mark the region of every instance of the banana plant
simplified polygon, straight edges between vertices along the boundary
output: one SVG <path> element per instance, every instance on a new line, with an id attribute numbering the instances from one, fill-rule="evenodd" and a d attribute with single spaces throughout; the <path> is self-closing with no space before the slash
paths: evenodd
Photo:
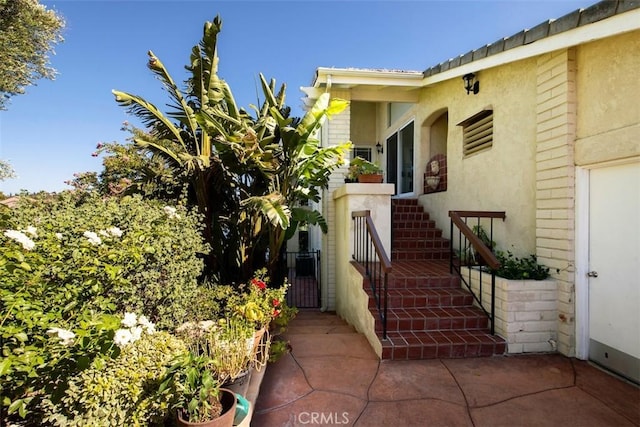
<path id="1" fill-rule="evenodd" d="M 223 23 L 217 16 L 213 21 L 205 23 L 202 40 L 191 51 L 186 89 L 180 89 L 160 59 L 150 50 L 148 66 L 163 84 L 171 100 L 170 111 L 165 113 L 142 97 L 121 91 L 113 90 L 116 101 L 141 120 L 146 130 L 134 129 L 133 138 L 136 149 L 161 159 L 188 184 L 189 194 L 204 218 L 204 237 L 213 248 L 207 262 L 209 273 L 223 283 L 248 281 L 255 269 L 267 266 L 273 273 L 284 241 L 292 236 L 298 224 L 319 224 L 325 233 L 328 225 L 320 213 L 296 207 L 303 200 L 319 201 L 321 188 L 327 186 L 331 172 L 341 164 L 350 143 L 322 148 L 315 135 L 325 119 L 341 112 L 347 105 L 347 101 L 331 99 L 328 94 L 323 94 L 301 120 L 289 118 L 290 109 L 285 105 L 285 84 L 276 92 L 275 80 L 268 81 L 260 74 L 264 101 L 260 108 L 252 106 L 255 117 L 239 108 L 227 83 L 218 76 L 217 40 Z"/>

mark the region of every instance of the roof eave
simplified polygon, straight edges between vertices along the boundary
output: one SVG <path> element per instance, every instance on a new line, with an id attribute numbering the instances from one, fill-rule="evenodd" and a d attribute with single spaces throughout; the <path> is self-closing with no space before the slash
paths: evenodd
<path id="1" fill-rule="evenodd" d="M 640 9 L 636 9 L 587 25 L 539 39 L 533 42 L 482 58 L 465 62 L 464 58 L 469 58 L 471 52 L 457 58 L 459 66 L 455 59 L 431 68 L 424 73 L 423 85 L 427 86 L 453 78 L 459 77 L 469 73 L 533 57 L 550 52 L 568 48 L 582 44 L 640 29 Z M 447 63 L 454 63 L 454 67 L 449 65 L 447 70 L 442 70 Z M 491 49 L 491 44 L 481 48 Z M 427 73 L 432 69 L 432 74 Z"/>

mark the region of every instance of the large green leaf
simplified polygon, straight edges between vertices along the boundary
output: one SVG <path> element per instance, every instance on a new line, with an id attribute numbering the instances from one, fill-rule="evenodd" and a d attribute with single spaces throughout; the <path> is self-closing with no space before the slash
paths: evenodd
<path id="1" fill-rule="evenodd" d="M 156 106 L 140 97 L 116 90 L 112 90 L 117 103 L 123 106 L 127 107 L 129 113 L 141 119 L 146 126 L 152 129 L 157 136 L 162 139 L 168 139 L 170 134 L 185 150 L 187 148 L 179 130 Z"/>
<path id="2" fill-rule="evenodd" d="M 266 217 L 272 225 L 282 229 L 288 229 L 290 222 L 291 212 L 284 199 L 280 194 L 274 193 L 263 196 L 252 196 L 242 201 L 242 205 L 248 207 L 252 208 L 258 211 Z"/>

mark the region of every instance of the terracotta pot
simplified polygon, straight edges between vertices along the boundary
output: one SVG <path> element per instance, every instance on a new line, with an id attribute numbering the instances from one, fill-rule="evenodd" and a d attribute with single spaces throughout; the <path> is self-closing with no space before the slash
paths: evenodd
<path id="1" fill-rule="evenodd" d="M 361 183 L 382 183 L 383 181 L 383 175 L 381 174 L 362 174 L 358 176 L 358 182 Z"/>
<path id="2" fill-rule="evenodd" d="M 203 422 L 190 422 L 182 418 L 182 411 L 178 411 L 177 416 L 177 425 L 184 427 L 232 427 L 234 422 L 237 400 L 236 395 L 229 390 L 222 388 L 220 390 L 220 398 L 223 408 L 221 415 L 214 419 Z"/>

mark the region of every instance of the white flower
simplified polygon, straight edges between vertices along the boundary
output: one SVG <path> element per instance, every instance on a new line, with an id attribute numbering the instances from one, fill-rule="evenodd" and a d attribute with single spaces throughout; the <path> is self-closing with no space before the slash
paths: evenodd
<path id="1" fill-rule="evenodd" d="M 91 244 L 96 245 L 100 245 L 102 242 L 101 238 L 94 232 L 88 231 L 84 231 L 83 236 L 87 238 Z"/>
<path id="2" fill-rule="evenodd" d="M 4 233 L 5 236 L 14 240 L 18 242 L 22 245 L 25 250 L 31 250 L 35 247 L 35 243 L 30 239 L 23 233 L 19 231 L 13 230 L 6 230 Z"/>
<path id="3" fill-rule="evenodd" d="M 135 313 L 125 313 L 122 323 L 125 327 L 130 327 L 128 328 L 134 327 L 137 323 L 137 317 Z"/>
<path id="4" fill-rule="evenodd" d="M 57 239 L 62 240 L 63 238 L 63 234 L 58 232 L 59 233 L 55 233 L 55 235 Z"/>
<path id="5" fill-rule="evenodd" d="M 127 329 L 119 329 L 115 332 L 114 339 L 114 343 L 120 347 L 122 348 L 132 341 L 132 332 Z"/>
<path id="6" fill-rule="evenodd" d="M 115 237 L 121 237 L 123 233 L 122 230 L 117 227 L 111 227 L 107 229 L 107 231 L 108 233 Z"/>
<path id="7" fill-rule="evenodd" d="M 22 230 L 25 232 L 36 238 L 38 237 L 37 232 L 37 231 L 36 227 L 30 226 L 25 230 Z"/>
<path id="8" fill-rule="evenodd" d="M 143 328 L 139 326 L 137 326 L 130 328 L 131 336 L 132 336 L 131 341 L 131 342 L 135 342 L 136 341 L 140 338 L 142 334 Z"/>
<path id="9" fill-rule="evenodd" d="M 74 333 L 68 330 L 63 329 L 54 327 L 47 330 L 47 334 L 52 335 L 50 336 L 56 335 L 61 341 L 64 346 L 68 346 L 73 345 L 74 341 L 75 335 Z"/>
<path id="10" fill-rule="evenodd" d="M 167 206 L 164 207 L 164 211 L 168 216 L 170 218 L 174 218 L 179 219 L 180 217 L 177 213 L 175 207 Z"/>
<path id="11" fill-rule="evenodd" d="M 143 315 L 140 315 L 138 319 L 138 324 L 143 327 L 145 331 L 149 334 L 153 334 L 155 331 L 155 325 L 147 319 L 147 317 Z"/>

